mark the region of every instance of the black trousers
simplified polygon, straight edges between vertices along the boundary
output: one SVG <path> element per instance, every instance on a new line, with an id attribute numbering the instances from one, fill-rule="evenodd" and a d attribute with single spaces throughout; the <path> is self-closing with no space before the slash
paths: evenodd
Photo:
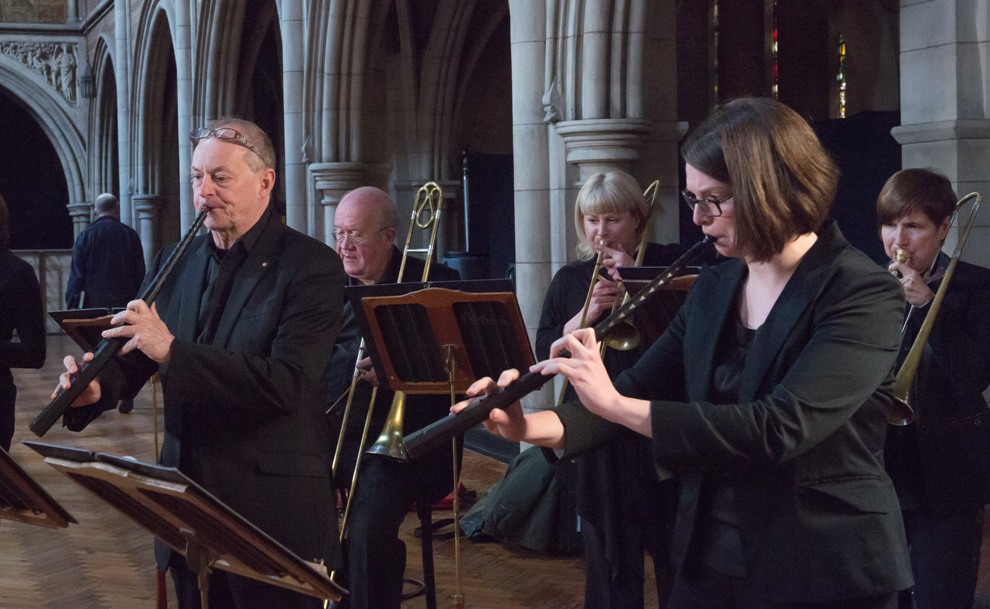
<path id="1" fill-rule="evenodd" d="M 414 501 L 433 505 L 453 490 L 453 465 L 451 448 L 447 445 L 414 463 L 401 463 L 388 458 L 368 456 L 363 460 L 347 528 L 345 547 L 347 568 L 346 586 L 350 592 L 345 603 L 349 609 L 400 609 L 406 557 L 406 546 L 398 537 L 400 527 Z"/>
<path id="2" fill-rule="evenodd" d="M 968 512 L 949 516 L 937 516 L 925 510 L 915 510 L 903 512 L 904 522 L 910 549 L 910 556 L 915 586 L 901 595 L 900 609 L 969 609 L 973 607 L 980 562 L 984 517 L 984 507 L 971 508 Z"/>
<path id="3" fill-rule="evenodd" d="M 847 599 L 840 601 L 816 603 L 774 603 L 758 598 L 746 578 L 738 578 L 724 575 L 704 566 L 692 570 L 692 576 L 688 578 L 677 575 L 667 609 L 897 609 L 897 592 L 867 598 Z"/>

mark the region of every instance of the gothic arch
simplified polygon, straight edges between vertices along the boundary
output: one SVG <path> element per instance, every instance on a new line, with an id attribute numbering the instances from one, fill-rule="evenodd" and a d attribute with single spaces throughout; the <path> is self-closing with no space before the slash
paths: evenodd
<path id="1" fill-rule="evenodd" d="M 193 121 L 216 118 L 233 111 L 236 97 L 237 73 L 245 10 L 242 3 L 225 0 L 208 0 L 202 4 L 193 44 L 194 54 Z"/>
<path id="2" fill-rule="evenodd" d="M 142 226 L 140 232 L 147 252 L 157 251 L 167 237 L 181 233 L 179 150 L 177 82 L 179 72 L 175 50 L 176 15 L 170 3 L 160 2 L 149 6 L 139 21 L 134 40 L 136 49 L 133 76 L 131 125 L 132 143 L 131 148 L 132 188 L 135 211 Z"/>
<path id="3" fill-rule="evenodd" d="M 92 104 L 93 112 L 90 123 L 90 182 L 92 186 L 93 195 L 103 192 L 111 192 L 120 197 L 122 186 L 119 182 L 119 168 L 120 162 L 117 137 L 117 94 L 113 59 L 106 38 L 102 35 L 96 43 L 93 55 L 94 66 L 93 75 L 96 91 L 96 102 Z M 126 210 L 128 219 L 131 210 Z"/>
<path id="4" fill-rule="evenodd" d="M 86 200 L 85 185 L 86 151 L 77 117 L 66 112 L 60 99 L 52 96 L 48 90 L 37 85 L 31 79 L 25 78 L 23 73 L 11 68 L 6 62 L 0 60 L 0 83 L 26 110 L 36 121 L 48 138 L 57 154 L 62 166 L 68 191 L 68 206 L 78 205 Z"/>

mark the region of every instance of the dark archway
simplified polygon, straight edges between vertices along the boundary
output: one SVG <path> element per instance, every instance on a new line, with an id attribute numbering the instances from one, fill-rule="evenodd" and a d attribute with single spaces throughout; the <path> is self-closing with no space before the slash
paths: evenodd
<path id="1" fill-rule="evenodd" d="M 10 209 L 11 249 L 62 249 L 71 247 L 73 238 L 72 223 L 67 211 L 69 196 L 63 168 L 54 147 L 37 122 L 18 101 L 0 89 L 0 180 L 0 190 Z"/>

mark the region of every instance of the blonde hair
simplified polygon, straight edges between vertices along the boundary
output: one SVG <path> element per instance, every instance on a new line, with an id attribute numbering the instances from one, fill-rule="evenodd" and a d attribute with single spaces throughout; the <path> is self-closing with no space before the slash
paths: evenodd
<path id="1" fill-rule="evenodd" d="M 583 184 L 576 198 L 574 217 L 574 222 L 579 240 L 576 250 L 579 259 L 586 260 L 596 256 L 593 247 L 585 238 L 584 219 L 586 215 L 598 215 L 628 212 L 640 219 L 636 234 L 638 240 L 643 231 L 647 229 L 645 220 L 648 216 L 649 208 L 642 191 L 635 178 L 622 170 L 610 170 L 605 172 L 593 174 Z"/>

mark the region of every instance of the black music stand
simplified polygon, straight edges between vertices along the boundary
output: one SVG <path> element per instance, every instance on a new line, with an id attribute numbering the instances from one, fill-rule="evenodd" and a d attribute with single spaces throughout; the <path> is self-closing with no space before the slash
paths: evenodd
<path id="1" fill-rule="evenodd" d="M 0 448 L 0 520 L 6 519 L 53 528 L 67 528 L 69 523 L 79 522 L 65 510 L 24 470 L 14 461 L 6 451 Z"/>
<path id="2" fill-rule="evenodd" d="M 212 567 L 319 598 L 339 602 L 346 591 L 329 578 L 323 565 L 303 560 L 231 509 L 175 468 L 156 466 L 120 456 L 25 440 L 25 445 L 40 453 L 48 464 L 99 497 L 162 540 L 186 558 L 189 568 L 198 575 L 202 607 L 207 609 L 207 577 Z"/>
<path id="3" fill-rule="evenodd" d="M 510 279 L 388 284 L 346 287 L 346 291 L 362 333 L 371 349 L 370 353 L 379 381 L 393 390 L 413 394 L 449 394 L 451 385 L 447 367 L 448 356 L 454 364 L 454 392 L 462 395 L 474 381 L 484 376 L 496 378 L 504 369 L 513 368 L 525 371 L 535 360 Z"/>
<path id="4" fill-rule="evenodd" d="M 681 307 L 697 277 L 700 267 L 687 267 L 684 274 L 675 277 L 633 313 L 631 322 L 639 330 L 647 344 L 652 344 L 666 329 Z M 641 266 L 637 267 L 619 267 L 618 272 L 629 295 L 634 296 L 644 287 L 667 270 L 667 266 Z"/>

